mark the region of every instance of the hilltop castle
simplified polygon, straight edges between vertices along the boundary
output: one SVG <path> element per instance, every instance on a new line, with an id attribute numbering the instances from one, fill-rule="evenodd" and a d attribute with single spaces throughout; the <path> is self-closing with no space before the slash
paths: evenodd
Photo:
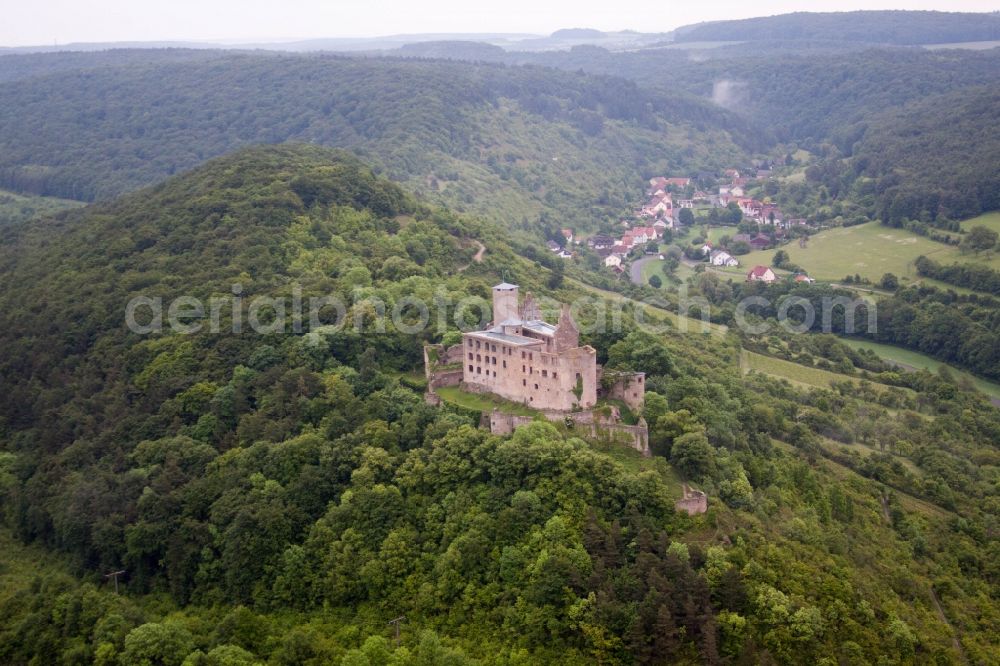
<path id="1" fill-rule="evenodd" d="M 595 350 L 588 345 L 580 346 L 578 329 L 566 304 L 562 306 L 558 323 L 553 325 L 542 320 L 538 307 L 529 293 L 523 304 L 519 304 L 518 285 L 502 283 L 493 287 L 493 322 L 486 330 L 463 333 L 463 384 L 470 389 L 488 392 L 542 410 L 566 411 L 591 408 L 597 403 L 598 369 Z"/>

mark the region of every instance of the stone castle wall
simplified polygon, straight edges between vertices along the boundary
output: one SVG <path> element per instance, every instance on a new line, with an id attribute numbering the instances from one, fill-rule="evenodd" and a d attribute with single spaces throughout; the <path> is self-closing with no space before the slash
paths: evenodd
<path id="1" fill-rule="evenodd" d="M 648 440 L 648 428 L 644 422 L 634 426 L 617 423 L 605 423 L 588 411 L 569 414 L 549 411 L 543 413 L 546 419 L 555 422 L 565 423 L 567 419 L 572 419 L 572 428 L 584 436 L 605 441 L 618 441 L 635 449 L 647 457 L 651 455 Z M 509 435 L 518 427 L 533 421 L 532 417 L 510 414 L 494 409 L 488 416 L 488 426 L 492 434 Z M 486 425 L 487 415 L 484 414 L 484 426 Z"/>
<path id="2" fill-rule="evenodd" d="M 608 396 L 613 399 L 622 400 L 632 410 L 636 412 L 641 410 L 644 403 L 645 381 L 645 373 L 637 372 L 632 373 L 617 373 L 617 379 L 608 391 Z"/>
<path id="3" fill-rule="evenodd" d="M 695 515 L 702 514 L 707 512 L 707 495 L 703 492 L 698 490 L 692 489 L 685 483 L 683 486 L 683 497 L 675 503 L 675 508 L 679 511 L 685 512 L 689 515 Z"/>

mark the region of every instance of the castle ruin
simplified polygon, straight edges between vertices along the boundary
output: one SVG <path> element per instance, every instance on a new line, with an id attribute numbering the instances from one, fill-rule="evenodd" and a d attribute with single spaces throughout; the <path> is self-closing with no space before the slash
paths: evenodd
<path id="1" fill-rule="evenodd" d="M 562 306 L 558 323 L 554 325 L 544 321 L 530 293 L 520 305 L 517 285 L 502 283 L 493 287 L 493 323 L 484 330 L 464 333 L 462 345 L 464 352 L 462 385 L 469 390 L 487 392 L 542 410 L 571 411 L 591 408 L 597 404 L 598 370 L 595 350 L 588 345 L 580 345 L 578 328 L 567 305 Z"/>

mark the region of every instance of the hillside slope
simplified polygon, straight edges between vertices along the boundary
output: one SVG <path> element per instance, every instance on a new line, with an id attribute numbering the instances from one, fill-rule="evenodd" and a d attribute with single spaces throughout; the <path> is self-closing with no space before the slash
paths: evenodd
<path id="1" fill-rule="evenodd" d="M 400 664 L 817 662 L 826 655 L 845 662 L 949 663 L 992 660 L 998 615 L 995 476 L 1000 417 L 980 399 L 923 374 L 911 391 L 856 382 L 803 392 L 761 375 L 741 376 L 737 336 L 640 330 L 626 301 L 621 327 L 584 330 L 609 367 L 647 372 L 647 419 L 656 456 L 647 460 L 615 445 L 583 442 L 568 426 L 536 422 L 503 439 L 477 429 L 478 413 L 425 405 L 418 376 L 423 341 L 457 337 L 456 320 L 422 334 L 377 328 L 376 297 L 391 309 L 409 295 L 429 302 L 431 323 L 445 304 L 487 294 L 503 275 L 542 295 L 572 299 L 573 289 L 548 290 L 548 271 L 516 256 L 493 225 L 430 207 L 342 152 L 283 146 L 247 149 L 119 200 L 4 230 L 0 248 L 0 486 L 5 522 L 19 539 L 62 552 L 77 578 L 47 566 L 29 583 L 16 574 L 0 594 L 0 662 L 65 661 L 116 663 L 385 663 L 390 654 Z M 238 283 L 247 308 L 252 298 L 344 294 L 351 327 L 297 330 L 292 320 L 269 331 L 232 330 L 231 308 L 222 308 L 219 331 L 141 333 L 126 328 L 124 305 L 131 297 L 229 297 Z M 693 519 L 673 511 L 678 474 L 709 491 L 710 513 Z M 123 595 L 114 595 L 101 575 L 123 569 Z M 399 646 L 386 622 L 405 614 Z M 469 262 L 477 239 L 489 248 L 482 263 Z M 28 555 L 15 547 L 15 575 Z"/>
<path id="2" fill-rule="evenodd" d="M 0 84 L 0 184 L 16 190 L 88 200 L 108 198 L 194 166 L 211 157 L 248 144 L 298 141 L 352 149 L 426 197 L 509 224 L 536 221 L 544 211 L 550 218 L 579 216 L 583 225 L 631 204 L 652 172 L 717 167 L 746 154 L 736 141 L 751 145 L 752 137 L 730 135 L 742 121 L 697 99 L 646 93 L 628 81 L 544 69 L 448 62 L 228 53 L 212 59 L 201 53 L 184 62 L 163 63 L 159 57 L 138 65 L 139 55 L 123 51 L 120 67 L 78 56 L 78 68 Z"/>

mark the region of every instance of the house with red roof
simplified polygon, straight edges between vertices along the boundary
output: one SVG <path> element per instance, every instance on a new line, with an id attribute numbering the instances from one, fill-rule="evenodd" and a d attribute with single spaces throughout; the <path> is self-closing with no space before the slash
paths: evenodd
<path id="1" fill-rule="evenodd" d="M 753 282 L 758 281 L 768 283 L 772 283 L 777 279 L 775 274 L 770 267 L 757 265 L 747 273 L 747 282 Z"/>

